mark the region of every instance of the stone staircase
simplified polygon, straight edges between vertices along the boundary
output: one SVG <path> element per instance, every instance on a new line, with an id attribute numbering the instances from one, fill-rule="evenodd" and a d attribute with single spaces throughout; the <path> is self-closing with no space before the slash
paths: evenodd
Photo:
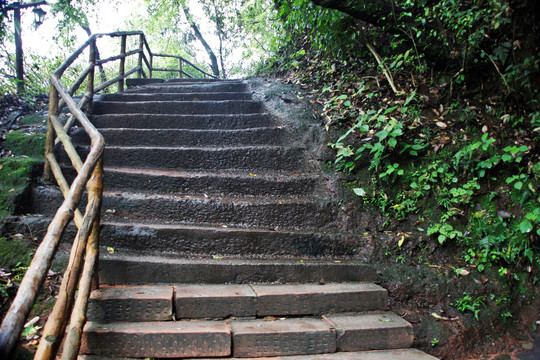
<path id="1" fill-rule="evenodd" d="M 101 288 L 91 295 L 80 358 L 207 358 L 353 359 L 435 359 L 409 347 L 414 339 L 411 325 L 388 310 L 387 291 L 374 283 L 376 276 L 374 269 L 349 257 L 364 240 L 364 236 L 340 232 L 338 209 L 325 187 L 317 163 L 307 160 L 305 148 L 293 144 L 294 133 L 286 131 L 265 109 L 263 103 L 252 100 L 248 83 L 242 81 L 146 80 L 122 94 L 106 95 L 96 103 L 92 120 L 105 137 L 105 190 L 103 207 L 102 250 L 99 266 Z M 62 197 L 55 188 L 39 188 L 34 197 L 34 210 L 51 214 Z M 81 153 L 88 152 L 88 138 L 75 130 L 72 135 Z"/>

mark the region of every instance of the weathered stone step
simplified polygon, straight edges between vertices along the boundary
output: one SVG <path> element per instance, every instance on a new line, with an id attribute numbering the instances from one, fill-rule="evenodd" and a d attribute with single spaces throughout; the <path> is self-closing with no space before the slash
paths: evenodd
<path id="1" fill-rule="evenodd" d="M 231 336 L 229 328 L 225 322 L 198 321 L 194 322 L 145 322 L 99 323 L 89 322 L 85 324 L 80 354 L 95 354 L 99 356 L 108 356 L 142 358 L 153 357 L 160 358 L 201 357 L 207 356 L 212 357 L 225 357 L 230 355 L 231 347 Z"/>
<path id="2" fill-rule="evenodd" d="M 106 356 L 141 357 L 224 357 L 230 355 L 237 357 L 251 357 L 304 355 L 353 351 L 398 349 L 409 347 L 413 342 L 412 325 L 391 312 L 380 313 L 352 315 L 326 315 L 321 318 L 298 318 L 278 319 L 274 321 L 256 320 L 149 322 L 130 322 L 106 323 L 88 322 L 85 327 L 80 353 Z"/>
<path id="3" fill-rule="evenodd" d="M 283 199 L 285 200 L 257 198 L 244 199 L 240 198 L 213 198 L 201 196 L 181 196 L 157 194 L 146 194 L 122 192 L 104 192 L 103 201 L 103 219 L 118 222 L 140 221 L 148 223 L 161 224 L 190 224 L 263 228 L 268 229 L 293 229 L 297 228 L 332 229 L 335 224 L 337 208 L 333 203 L 325 202 L 316 202 L 312 199 Z M 33 204 L 36 212 L 52 216 L 63 200 L 60 191 L 54 188 L 36 188 L 38 195 Z"/>
<path id="4" fill-rule="evenodd" d="M 116 167 L 167 170 L 197 170 L 201 171 L 218 170 L 244 170 L 254 173 L 260 170 L 284 171 L 301 173 L 309 171 L 308 164 L 303 161 L 303 149 L 298 147 L 258 145 L 256 146 L 212 147 L 194 147 L 130 146 L 106 146 L 104 153 L 104 163 L 106 167 Z M 61 164 L 70 164 L 71 162 L 63 151 L 58 150 L 57 155 Z M 81 157 L 85 158 L 89 152 L 89 146 L 76 146 Z"/>
<path id="5" fill-rule="evenodd" d="M 231 360 L 437 360 L 437 358 L 416 349 L 400 349 L 396 350 L 385 350 L 373 351 L 351 352 L 338 352 L 330 354 L 304 355 L 288 356 L 256 358 L 227 358 Z M 118 358 L 101 357 L 90 355 L 81 355 L 78 360 L 121 360 Z M 197 358 L 197 360 L 215 360 L 215 358 Z"/>
<path id="6" fill-rule="evenodd" d="M 97 115 L 108 114 L 149 114 L 224 114 L 244 114 L 265 113 L 263 103 L 246 100 L 226 100 L 224 101 L 200 101 L 196 102 L 190 101 L 141 101 L 135 102 L 113 101 L 98 101 L 94 103 L 93 113 Z"/>
<path id="7" fill-rule="evenodd" d="M 380 286 L 370 283 L 329 283 L 325 285 L 315 284 L 274 285 L 253 285 L 243 284 L 235 285 L 205 284 L 201 285 L 187 284 L 148 286 L 105 286 L 92 292 L 89 303 L 87 315 L 89 321 L 135 321 L 165 321 L 175 319 L 224 319 L 232 317 L 299 316 L 355 312 L 382 311 L 387 309 L 387 291 Z"/>
<path id="8" fill-rule="evenodd" d="M 262 145 L 279 145 L 284 143 L 284 129 L 276 127 L 258 127 L 258 128 L 231 130 L 227 129 L 211 130 L 187 129 L 143 129 L 103 128 L 99 130 L 104 137 L 106 146 L 221 146 L 239 146 Z M 74 143 L 81 144 L 90 144 L 90 140 L 86 132 L 82 129 L 78 129 L 70 134 Z"/>
<path id="9" fill-rule="evenodd" d="M 166 225 L 138 223 L 112 222 L 107 221 L 102 224 L 101 241 L 102 246 L 112 247 L 120 252 L 131 251 L 143 254 L 167 254 L 190 257 L 207 257 L 260 258 L 291 258 L 314 259 L 327 258 L 346 259 L 358 254 L 364 246 L 370 242 L 370 236 L 344 233 L 274 230 L 251 228 L 238 228 L 215 226 L 179 225 L 170 224 Z"/>
<path id="10" fill-rule="evenodd" d="M 273 125 L 270 115 L 266 114 L 232 114 L 210 115 L 179 115 L 157 114 L 108 114 L 106 115 L 93 115 L 89 118 L 97 128 L 122 128 L 153 129 L 157 128 L 164 129 L 203 129 L 207 130 L 214 129 L 241 129 L 261 127 L 269 127 Z"/>
<path id="11" fill-rule="evenodd" d="M 124 101 L 128 102 L 145 101 L 192 101 L 196 102 L 203 101 L 243 100 L 252 100 L 251 93 L 245 92 L 219 92 L 211 93 L 213 92 L 190 93 L 149 93 L 129 91 L 124 93 L 108 94 L 101 97 L 98 101 Z"/>
<path id="12" fill-rule="evenodd" d="M 233 172 L 211 171 L 205 172 L 162 170 L 131 168 L 105 168 L 105 186 L 108 191 L 125 191 L 129 188 L 131 192 L 173 194 L 217 195 L 242 196 L 258 196 L 265 197 L 272 196 L 286 198 L 301 196 L 317 193 L 321 178 L 311 174 L 287 173 L 272 173 L 260 172 L 250 173 L 249 171 Z"/>
<path id="13" fill-rule="evenodd" d="M 163 85 L 168 83 L 175 84 L 209 84 L 217 82 L 229 83 L 242 82 L 238 80 L 225 80 L 209 78 L 208 79 L 202 78 L 178 78 L 172 79 L 150 78 L 127 78 L 126 81 L 126 85 L 128 88 L 144 86 L 153 84 L 156 85 Z"/>
<path id="14" fill-rule="evenodd" d="M 374 269 L 370 266 L 355 260 L 326 261 L 318 260 L 271 260 L 223 259 L 184 259 L 176 257 L 170 258 L 158 256 L 124 255 L 118 252 L 111 254 L 102 252 L 100 258 L 100 267 L 99 271 L 100 283 L 112 285 L 146 284 L 197 283 L 219 284 L 234 283 L 238 284 L 253 283 L 317 283 L 323 280 L 327 282 L 374 282 L 377 276 Z"/>
<path id="15" fill-rule="evenodd" d="M 241 358 L 228 358 L 231 360 L 435 360 L 439 359 L 416 349 L 399 349 L 397 350 L 362 351 L 360 352 L 338 352 L 330 354 L 304 355 L 272 357 Z M 84 360 L 98 360 L 98 359 L 86 357 Z M 204 359 L 199 358 L 198 360 L 213 360 L 208 358 Z M 107 359 L 99 359 L 102 360 L 109 360 Z"/>
<path id="16" fill-rule="evenodd" d="M 136 92 L 151 93 L 190 93 L 213 92 L 244 92 L 249 91 L 248 85 L 246 83 L 239 81 L 214 81 L 206 82 L 202 81 L 197 83 L 191 82 L 168 82 L 157 84 L 151 84 L 138 87 L 127 90 L 126 92 L 132 93 Z"/>
<path id="17" fill-rule="evenodd" d="M 105 186 L 108 191 L 126 191 L 153 194 L 167 194 L 205 196 L 262 197 L 294 198 L 311 195 L 320 196 L 327 196 L 321 185 L 323 180 L 314 174 L 286 173 L 275 173 L 258 171 L 254 174 L 247 171 L 212 171 L 202 172 L 146 169 L 134 168 L 113 168 L 105 167 Z M 69 182 L 73 181 L 77 174 L 72 167 L 65 166 L 61 169 Z"/>

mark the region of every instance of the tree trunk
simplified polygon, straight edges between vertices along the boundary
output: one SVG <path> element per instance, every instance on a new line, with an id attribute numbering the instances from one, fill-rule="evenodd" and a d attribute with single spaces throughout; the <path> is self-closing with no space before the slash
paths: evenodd
<path id="1" fill-rule="evenodd" d="M 219 67 L 217 59 L 213 51 L 205 40 L 200 32 L 198 27 L 194 21 L 194 20 L 189 12 L 186 2 L 181 0 L 180 5 L 182 8 L 188 22 L 193 30 L 196 37 L 201 43 L 205 49 L 210 59 L 211 63 L 211 67 L 212 71 L 215 76 L 219 76 Z"/>
<path id="2" fill-rule="evenodd" d="M 215 0 L 212 0 L 212 4 L 214 8 L 215 16 L 216 28 L 219 40 L 219 53 L 221 65 L 222 74 L 222 78 L 226 79 L 226 71 L 224 66 L 223 51 L 223 24 L 222 17 L 219 15 Z"/>

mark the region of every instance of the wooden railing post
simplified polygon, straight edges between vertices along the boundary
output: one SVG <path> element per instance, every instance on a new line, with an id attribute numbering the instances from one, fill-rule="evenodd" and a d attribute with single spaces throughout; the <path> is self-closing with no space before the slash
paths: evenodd
<path id="1" fill-rule="evenodd" d="M 124 90 L 124 85 L 125 81 L 123 77 L 124 77 L 125 73 L 125 65 L 126 45 L 126 41 L 127 37 L 128 36 L 124 35 L 121 38 L 121 46 L 120 55 L 123 56 L 120 60 L 119 70 L 119 74 L 122 78 L 119 80 L 118 85 L 118 92 L 123 92 Z"/>
<path id="2" fill-rule="evenodd" d="M 86 110 L 88 114 L 92 114 L 93 110 L 94 84 L 95 82 L 94 74 L 95 76 L 96 54 L 96 44 L 95 40 L 89 45 L 89 63 L 92 67 L 87 76 L 87 87 L 88 101 L 86 106 Z"/>
<path id="3" fill-rule="evenodd" d="M 183 78 L 183 64 L 182 59 L 178 59 L 179 63 L 179 77 L 180 79 Z"/>
<path id="4" fill-rule="evenodd" d="M 55 87 L 51 84 L 50 88 L 49 103 L 49 114 L 47 122 L 47 130 L 45 148 L 45 163 L 44 172 L 43 176 L 46 181 L 53 182 L 54 178 L 49 161 L 47 159 L 47 155 L 54 152 L 55 138 L 55 134 L 53 126 L 51 120 L 51 116 L 57 116 L 59 109 L 59 97 L 58 92 Z"/>
<path id="5" fill-rule="evenodd" d="M 140 78 L 142 77 L 142 71 L 143 53 L 144 40 L 144 36 L 142 33 L 139 38 L 139 48 L 141 52 L 139 54 L 138 61 L 138 65 L 140 68 L 137 74 L 137 77 Z"/>

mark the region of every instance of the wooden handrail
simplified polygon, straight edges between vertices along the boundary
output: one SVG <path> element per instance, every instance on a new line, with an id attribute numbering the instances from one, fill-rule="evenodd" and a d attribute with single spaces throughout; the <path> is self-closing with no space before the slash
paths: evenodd
<path id="1" fill-rule="evenodd" d="M 86 116 L 92 113 L 94 95 L 117 83 L 120 92 L 124 90 L 124 80 L 137 72 L 138 77 L 146 77 L 145 66 L 150 77 L 153 71 L 170 71 L 191 77 L 183 68 L 183 64 L 189 65 L 205 77 L 217 78 L 182 57 L 174 54 L 153 54 L 142 31 L 119 32 L 94 34 L 67 58 L 51 76 L 45 157 L 44 178 L 50 181 L 56 180 L 65 199 L 54 216 L 42 241 L 35 254 L 19 287 L 17 294 L 0 327 L 0 359 L 8 358 L 22 331 L 23 326 L 49 270 L 65 229 L 72 219 L 78 229 L 73 245 L 68 266 L 64 274 L 59 294 L 52 312 L 46 324 L 35 358 L 41 360 L 54 359 L 67 329 L 67 337 L 63 347 L 62 359 L 77 359 L 89 295 L 93 285 L 98 286 L 96 266 L 98 260 L 100 217 L 103 187 L 103 162 L 104 142 L 103 137 Z M 76 120 L 81 125 L 91 140 L 90 152 L 83 162 L 72 143 L 68 132 Z M 122 37 L 120 54 L 96 61 L 96 41 L 104 37 Z M 67 91 L 61 82 L 62 75 L 88 48 L 90 61 Z M 78 174 L 70 186 L 67 182 L 54 152 L 56 143 L 61 143 Z M 120 61 L 118 76 L 99 85 L 94 84 L 95 67 L 113 61 Z M 179 69 L 153 68 L 155 56 L 179 58 Z M 130 36 L 138 36 L 138 48 L 126 52 L 126 39 Z M 72 97 L 86 80 L 87 85 L 86 92 L 77 105 Z M 127 72 L 124 68 L 126 57 L 138 56 L 137 66 Z M 67 106 L 71 115 L 63 126 L 59 120 L 59 113 Z M 78 208 L 85 190 L 88 195 L 88 202 L 83 215 Z M 78 295 L 75 301 L 75 293 L 78 288 Z M 145 48 L 149 56 L 144 53 Z"/>

